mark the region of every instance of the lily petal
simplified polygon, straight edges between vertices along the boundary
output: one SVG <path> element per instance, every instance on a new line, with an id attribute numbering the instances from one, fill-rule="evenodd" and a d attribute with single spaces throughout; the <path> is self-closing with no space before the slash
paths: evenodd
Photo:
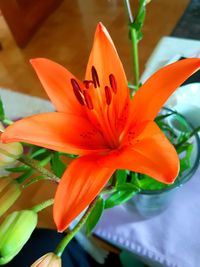
<path id="1" fill-rule="evenodd" d="M 85 80 L 92 80 L 91 70 L 93 66 L 96 68 L 100 83 L 101 91 L 103 95 L 102 99 L 104 95 L 104 90 L 105 86 L 111 87 L 109 77 L 110 74 L 114 75 L 116 82 L 116 91 L 113 95 L 113 103 L 115 103 L 115 108 L 119 116 L 127 103 L 127 99 L 129 99 L 129 93 L 127 80 L 124 72 L 123 67 L 115 47 L 113 42 L 108 32 L 101 22 L 97 26 L 94 39 L 93 45 L 87 66 Z"/>
<path id="2" fill-rule="evenodd" d="M 54 105 L 57 111 L 61 112 L 65 112 L 69 113 L 83 116 L 85 109 L 80 104 L 77 100 L 74 94 L 71 83 L 71 79 L 75 79 L 79 83 L 80 87 L 83 87 L 82 83 L 72 75 L 69 71 L 59 64 L 48 59 L 42 58 L 37 58 L 30 61 L 38 76 L 45 90 L 51 101 Z"/>
<path id="3" fill-rule="evenodd" d="M 85 118 L 74 115 L 71 115 L 64 113 L 51 112 L 53 113 L 45 113 L 36 115 L 17 121 L 13 125 L 9 126 L 6 130 L 1 136 L 2 141 L 6 143 L 10 142 L 19 141 L 37 145 L 58 151 L 69 153 L 82 155 L 94 152 L 106 151 L 108 150 L 104 141 L 101 134 L 95 129 L 89 121 Z"/>
<path id="4" fill-rule="evenodd" d="M 134 96 L 132 102 L 132 125 L 138 120 L 142 121 L 145 120 L 153 120 L 163 105 L 172 93 L 190 76 L 196 71 L 200 68 L 200 59 L 191 58 L 193 59 L 184 59 L 164 67 L 158 71 L 147 80 Z"/>
<path id="5" fill-rule="evenodd" d="M 132 171 L 141 173 L 146 174 L 164 183 L 172 183 L 178 175 L 179 169 L 179 159 L 175 149 L 159 128 L 154 122 L 149 122 L 146 127 L 144 131 L 135 139 L 131 141 L 125 145 L 120 149 L 112 152 L 107 156 L 99 160 L 99 164 L 105 167 L 112 168 L 124 169 L 128 169 Z"/>
<path id="6" fill-rule="evenodd" d="M 113 173 L 115 169 L 111 168 L 106 168 L 99 166 L 97 162 L 100 156 L 94 155 L 88 155 L 79 158 L 73 161 L 69 166 L 65 172 L 58 186 L 55 197 L 55 201 L 53 210 L 54 220 L 57 226 L 57 228 L 60 232 L 64 231 L 71 222 L 90 204 L 107 182 Z"/>

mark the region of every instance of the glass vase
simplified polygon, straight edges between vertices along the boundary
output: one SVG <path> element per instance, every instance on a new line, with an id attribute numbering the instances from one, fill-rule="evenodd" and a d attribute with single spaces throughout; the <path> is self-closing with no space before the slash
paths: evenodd
<path id="1" fill-rule="evenodd" d="M 177 190 L 180 190 L 183 185 L 190 180 L 191 177 L 193 176 L 199 165 L 200 159 L 200 141 L 198 133 L 194 134 L 188 141 L 193 144 L 192 152 L 190 158 L 190 168 L 187 169 L 180 174 L 178 176 L 173 184 L 169 186 L 162 189 L 156 190 L 142 190 L 132 198 L 131 202 L 133 203 L 137 210 L 139 214 L 146 218 L 148 218 L 157 215 L 162 212 L 170 205 Z M 172 114 L 168 117 L 166 117 L 166 123 L 173 127 L 174 131 L 177 135 L 181 134 L 184 132 L 190 132 L 194 129 L 192 127 L 186 120 L 183 116 L 167 108 L 163 108 L 161 113 L 164 115 L 170 113 Z M 180 115 L 184 122 L 184 123 L 180 125 L 179 120 Z M 179 155 L 179 156 L 181 160 L 181 155 Z"/>

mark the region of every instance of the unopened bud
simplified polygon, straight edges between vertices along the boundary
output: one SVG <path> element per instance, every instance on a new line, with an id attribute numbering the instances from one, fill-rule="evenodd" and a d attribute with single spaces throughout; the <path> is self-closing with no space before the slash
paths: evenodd
<path id="1" fill-rule="evenodd" d="M 28 240 L 31 235 L 37 224 L 37 213 L 31 210 L 24 210 L 20 211 L 17 211 L 12 213 L 6 217 L 6 218 L 0 226 L 0 265 L 6 264 L 8 262 L 14 258 L 22 248 Z"/>
<path id="2" fill-rule="evenodd" d="M 1 177 L 0 180 L 0 216 L 4 214 L 15 202 L 20 195 L 21 194 L 21 190 L 19 184 L 13 179 L 9 177 Z"/>
<path id="3" fill-rule="evenodd" d="M 16 142 L 5 144 L 4 145 L 1 141 L 0 143 L 0 167 L 4 167 L 8 166 L 21 156 L 23 152 L 23 147 L 20 142 Z"/>
<path id="4" fill-rule="evenodd" d="M 146 5 L 152 1 L 150 0 L 146 0 L 145 3 Z"/>
<path id="5" fill-rule="evenodd" d="M 32 267 L 61 267 L 61 258 L 55 254 L 53 253 L 48 253 L 46 254 L 40 258 L 35 262 L 30 266 Z"/>

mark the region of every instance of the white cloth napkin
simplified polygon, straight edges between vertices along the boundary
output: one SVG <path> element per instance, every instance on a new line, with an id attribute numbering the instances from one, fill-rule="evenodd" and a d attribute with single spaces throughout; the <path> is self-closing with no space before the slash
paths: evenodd
<path id="1" fill-rule="evenodd" d="M 165 267 L 196 267 L 200 266 L 200 182 L 200 166 L 191 180 L 177 190 L 176 194 L 169 208 L 161 214 L 155 217 L 148 219 L 143 218 L 129 205 L 118 206 L 105 212 L 100 222 L 94 232 L 99 236 L 112 243 L 137 255 L 152 267 L 160 266 Z"/>

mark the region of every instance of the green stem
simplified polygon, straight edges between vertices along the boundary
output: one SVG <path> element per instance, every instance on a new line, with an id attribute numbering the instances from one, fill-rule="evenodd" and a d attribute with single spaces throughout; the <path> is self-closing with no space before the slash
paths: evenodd
<path id="1" fill-rule="evenodd" d="M 62 254 L 65 248 L 75 235 L 82 227 L 85 223 L 87 219 L 95 205 L 98 199 L 98 197 L 91 202 L 91 203 L 83 216 L 77 224 L 72 230 L 68 231 L 68 232 L 64 238 L 60 242 L 55 250 L 55 254 L 60 257 L 61 257 Z"/>
<path id="2" fill-rule="evenodd" d="M 50 206 L 54 203 L 54 199 L 50 199 L 48 200 L 43 202 L 32 207 L 31 209 L 37 213 Z"/>
<path id="3" fill-rule="evenodd" d="M 57 183 L 59 183 L 60 179 L 61 178 L 59 178 L 55 175 L 46 169 L 39 165 L 37 161 L 33 159 L 31 159 L 25 156 L 23 156 L 18 159 L 18 161 L 19 161 L 24 164 L 36 170 L 48 179 Z"/>
<path id="4" fill-rule="evenodd" d="M 134 21 L 133 15 L 131 9 L 129 0 L 124 0 L 125 5 L 129 20 L 130 23 L 133 23 Z"/>
<path id="5" fill-rule="evenodd" d="M 130 1 L 128 0 L 124 0 L 125 5 L 129 21 L 130 36 L 132 45 L 133 61 L 134 82 L 134 90 L 137 91 L 140 85 L 139 84 L 139 64 L 138 47 L 138 41 L 136 29 L 134 27 L 134 21 L 135 21 L 132 13 L 130 5 Z"/>
<path id="6" fill-rule="evenodd" d="M 179 143 L 175 145 L 176 149 L 183 145 L 184 143 L 188 141 L 188 139 L 189 139 L 200 131 L 200 126 L 196 128 L 189 134 L 189 136 L 188 137 L 184 139 Z"/>
<path id="7" fill-rule="evenodd" d="M 114 193 L 116 190 L 117 189 L 111 186 L 107 186 L 109 187 L 106 187 L 102 190 L 100 194 L 101 196 L 104 195 Z"/>
<path id="8" fill-rule="evenodd" d="M 139 61 L 138 50 L 138 46 L 137 33 L 135 29 L 131 25 L 130 27 L 130 33 L 132 46 L 133 60 L 134 79 L 135 90 L 137 91 L 139 88 Z"/>

